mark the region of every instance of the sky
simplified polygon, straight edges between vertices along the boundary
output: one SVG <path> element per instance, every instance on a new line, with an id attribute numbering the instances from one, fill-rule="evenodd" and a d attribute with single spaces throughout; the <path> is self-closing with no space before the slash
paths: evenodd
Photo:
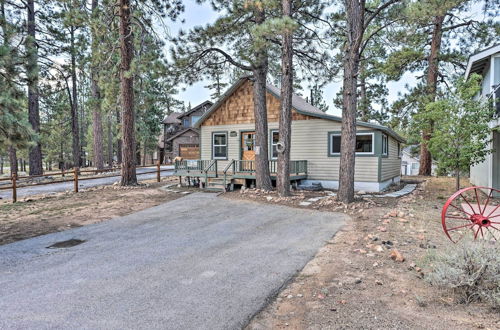
<path id="1" fill-rule="evenodd" d="M 213 11 L 211 7 L 208 3 L 198 4 L 193 0 L 185 0 L 184 3 L 186 8 L 181 17 L 186 23 L 177 22 L 169 23 L 170 33 L 175 36 L 180 29 L 188 30 L 197 25 L 205 25 L 216 20 L 218 14 Z M 189 86 L 180 86 L 178 98 L 187 104 L 190 102 L 192 106 L 199 104 L 206 100 L 210 99 L 211 91 L 205 87 L 209 81 L 202 81 Z M 388 82 L 387 86 L 389 91 L 388 100 L 389 104 L 398 99 L 398 93 L 403 93 L 406 89 L 405 85 L 416 85 L 417 79 L 414 73 L 405 73 L 399 81 Z M 334 115 L 341 116 L 341 109 L 337 108 L 333 105 L 333 100 L 340 89 L 341 85 L 341 76 L 337 80 L 326 85 L 323 89 L 323 95 L 326 102 L 329 107 L 328 113 Z M 302 87 L 307 94 L 308 91 L 307 84 Z"/>

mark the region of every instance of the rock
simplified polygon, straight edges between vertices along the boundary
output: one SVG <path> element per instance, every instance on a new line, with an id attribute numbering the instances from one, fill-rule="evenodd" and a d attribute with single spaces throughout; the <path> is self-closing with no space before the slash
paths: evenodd
<path id="1" fill-rule="evenodd" d="M 399 218 L 398 221 L 402 223 L 408 223 L 409 221 L 407 219 L 403 218 Z"/>
<path id="2" fill-rule="evenodd" d="M 377 252 L 383 252 L 384 250 L 382 246 L 381 245 L 377 245 L 375 249 Z"/>
<path id="3" fill-rule="evenodd" d="M 400 262 L 404 262 L 405 260 L 404 256 L 396 249 L 393 249 L 390 254 L 390 258 L 394 260 L 395 261 Z"/>
<path id="4" fill-rule="evenodd" d="M 380 227 L 377 227 L 377 231 L 378 230 L 381 232 L 386 232 L 387 231 L 386 227 L 382 226 L 378 226 Z"/>
<path id="5" fill-rule="evenodd" d="M 361 190 L 360 192 L 359 190 L 357 194 L 361 195 L 365 195 L 366 193 L 366 191 Z"/>
<path id="6" fill-rule="evenodd" d="M 293 295 L 288 295 L 287 297 L 288 299 L 292 299 L 293 297 Z"/>
<path id="7" fill-rule="evenodd" d="M 302 298 L 304 296 L 301 294 L 297 294 L 297 297 Z"/>
<path id="8" fill-rule="evenodd" d="M 266 197 L 267 201 L 269 201 L 273 200 L 273 197 L 269 196 Z"/>
<path id="9" fill-rule="evenodd" d="M 372 266 L 374 267 L 378 267 L 379 265 L 378 261 L 377 263 L 376 261 L 375 264 L 374 262 Z"/>
<path id="10" fill-rule="evenodd" d="M 362 283 L 362 279 L 361 278 L 357 278 L 354 280 L 354 284 L 358 284 Z"/>
<path id="11" fill-rule="evenodd" d="M 383 285 L 383 282 L 379 280 L 377 280 L 374 282 L 378 285 Z"/>
<path id="12" fill-rule="evenodd" d="M 405 217 L 406 214 L 404 214 L 406 213 L 401 211 L 397 213 L 397 215 L 400 219 L 401 218 Z"/>
<path id="13" fill-rule="evenodd" d="M 388 212 L 388 216 L 391 217 L 395 217 L 399 214 L 398 213 L 396 210 L 392 210 L 389 214 Z"/>
<path id="14" fill-rule="evenodd" d="M 411 262 L 409 265 L 408 270 L 412 270 L 415 269 L 416 265 L 414 262 Z"/>

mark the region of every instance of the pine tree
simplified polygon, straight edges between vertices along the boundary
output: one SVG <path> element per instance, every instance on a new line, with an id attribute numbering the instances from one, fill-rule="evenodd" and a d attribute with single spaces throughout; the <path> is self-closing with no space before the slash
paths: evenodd
<path id="1" fill-rule="evenodd" d="M 459 0 L 425 0 L 413 3 L 403 13 L 407 18 L 394 33 L 390 42 L 396 45 L 397 50 L 390 54 L 384 69 L 390 79 L 397 80 L 406 72 L 425 73 L 419 77 L 419 83 L 394 104 L 392 111 L 394 115 L 395 123 L 401 126 L 410 121 L 413 115 L 424 112 L 427 104 L 432 102 L 439 96 L 441 83 L 447 84 L 457 76 L 463 74 L 468 57 L 473 49 L 483 48 L 496 40 L 499 24 L 491 19 L 495 14 L 500 2 L 496 0 L 489 1 Z M 417 125 L 419 132 L 409 132 L 422 136 L 414 139 L 421 141 L 419 175 L 431 175 L 431 168 L 432 156 L 428 149 L 426 141 L 430 140 L 435 125 L 431 120 Z M 484 16 L 483 20 L 465 19 L 461 14 L 471 10 L 472 5 L 483 4 Z"/>
<path id="2" fill-rule="evenodd" d="M 28 89 L 28 105 L 29 121 L 34 132 L 38 134 L 40 130 L 39 99 L 38 82 L 39 73 L 38 72 L 38 52 L 36 44 L 36 29 L 35 4 L 35 0 L 27 0 L 26 6 L 27 12 L 27 34 L 25 43 L 26 51 L 26 69 Z M 29 159 L 29 175 L 40 175 L 43 173 L 42 158 L 42 150 L 39 140 L 30 148 Z"/>

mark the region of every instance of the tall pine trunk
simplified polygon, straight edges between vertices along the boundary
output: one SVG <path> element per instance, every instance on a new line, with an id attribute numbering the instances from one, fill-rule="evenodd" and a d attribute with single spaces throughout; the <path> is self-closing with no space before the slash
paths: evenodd
<path id="1" fill-rule="evenodd" d="M 118 131 L 117 146 L 117 162 L 120 166 L 122 162 L 122 140 L 120 136 L 121 126 L 121 114 L 119 110 L 117 110 L 116 113 L 117 126 L 119 127 Z"/>
<path id="2" fill-rule="evenodd" d="M 293 82 L 293 49 L 292 36 L 293 32 L 288 30 L 283 32 L 282 41 L 282 73 L 281 96 L 281 105 L 279 119 L 279 141 L 277 171 L 277 188 L 279 195 L 283 197 L 290 195 L 290 155 L 291 133 L 291 118 L 292 104 Z M 292 8 L 292 4 L 291 0 L 282 0 L 282 4 L 283 18 L 291 18 Z"/>
<path id="3" fill-rule="evenodd" d="M 71 96 L 72 100 L 71 104 L 72 140 L 73 164 L 74 167 L 81 167 L 80 142 L 79 122 L 78 111 L 78 104 L 77 85 L 76 66 L 75 31 L 75 27 L 70 27 L 71 57 L 71 73 L 72 89 Z"/>
<path id="4" fill-rule="evenodd" d="M 254 81 L 253 91 L 256 140 L 255 166 L 256 176 L 256 186 L 258 189 L 269 190 L 273 189 L 270 176 L 268 150 L 268 125 L 267 121 L 266 88 L 266 83 L 268 68 L 268 54 L 266 48 L 262 48 L 256 51 L 256 63 L 253 69 Z M 265 13 L 263 9 L 256 8 L 254 17 L 257 25 L 265 24 Z"/>
<path id="5" fill-rule="evenodd" d="M 40 128 L 39 102 L 38 79 L 39 75 L 38 68 L 38 51 L 36 43 L 36 28 L 35 15 L 34 0 L 27 0 L 27 31 L 28 35 L 26 39 L 26 50 L 27 52 L 26 65 L 28 92 L 28 118 L 32 128 L 35 133 L 40 134 Z M 29 150 L 29 175 L 43 175 L 42 153 L 40 141 L 37 141 Z"/>
<path id="6" fill-rule="evenodd" d="M 101 100 L 100 89 L 98 83 L 98 75 L 95 59 L 91 69 L 92 70 L 91 77 L 91 90 L 93 101 L 92 106 L 93 104 L 93 156 L 94 166 L 98 169 L 104 169 L 103 140 L 103 131 L 101 107 Z M 97 45 L 98 41 L 97 30 L 94 26 L 92 29 L 92 54 L 97 57 Z M 99 0 L 92 0 L 92 16 L 94 20 L 98 18 L 98 12 Z"/>
<path id="7" fill-rule="evenodd" d="M 107 119 L 107 127 L 108 125 L 107 134 L 107 145 L 108 153 L 107 151 L 108 163 L 108 167 L 111 168 L 113 167 L 113 134 L 112 129 L 113 131 L 112 122 L 112 117 L 111 113 L 109 113 Z"/>
<path id="8" fill-rule="evenodd" d="M 437 82 L 439 74 L 439 58 L 441 47 L 443 28 L 443 24 L 445 16 L 436 16 L 433 23 L 434 27 L 432 37 L 430 53 L 428 59 L 427 86 L 427 92 L 428 102 L 432 102 L 435 101 L 437 88 Z M 428 149 L 428 142 L 432 136 L 433 126 L 433 122 L 426 123 L 429 126 L 422 131 L 422 141 L 420 149 L 420 160 L 419 175 L 423 175 L 427 176 L 432 174 L 432 157 L 430 152 Z"/>
<path id="9" fill-rule="evenodd" d="M 121 186 L 137 185 L 135 150 L 135 127 L 133 77 L 133 73 L 130 71 L 134 53 L 133 37 L 131 25 L 131 15 L 130 0 L 119 0 L 120 32 L 121 66 L 120 70 L 121 88 L 122 124 L 122 144 Z"/>
<path id="10" fill-rule="evenodd" d="M 11 177 L 12 177 L 13 174 L 17 175 L 18 171 L 17 157 L 17 153 L 16 149 L 12 146 L 9 146 L 8 150 L 9 154 L 9 161 Z"/>
<path id="11" fill-rule="evenodd" d="M 344 74 L 343 81 L 343 102 L 341 132 L 341 140 L 338 199 L 345 203 L 351 203 L 354 199 L 355 152 L 356 136 L 357 93 L 357 79 L 359 71 L 360 51 L 360 47 L 364 30 L 364 1 L 354 0 L 345 0 L 347 31 L 347 38 L 343 63 Z"/>

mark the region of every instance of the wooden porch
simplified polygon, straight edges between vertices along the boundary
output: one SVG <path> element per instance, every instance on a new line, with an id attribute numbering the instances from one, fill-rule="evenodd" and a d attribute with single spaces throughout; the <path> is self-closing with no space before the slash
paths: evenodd
<path id="1" fill-rule="evenodd" d="M 246 179 L 255 179 L 255 160 L 232 160 L 228 161 L 216 160 L 184 160 L 175 162 L 174 175 L 181 177 L 199 178 L 200 182 L 204 182 L 206 188 L 217 188 L 217 190 L 226 190 L 228 185 L 241 182 Z M 290 181 L 299 180 L 307 178 L 307 160 L 292 160 L 290 163 Z M 277 160 L 269 160 L 269 167 L 271 179 L 275 181 L 277 174 Z M 228 164 L 221 164 L 222 162 Z"/>

